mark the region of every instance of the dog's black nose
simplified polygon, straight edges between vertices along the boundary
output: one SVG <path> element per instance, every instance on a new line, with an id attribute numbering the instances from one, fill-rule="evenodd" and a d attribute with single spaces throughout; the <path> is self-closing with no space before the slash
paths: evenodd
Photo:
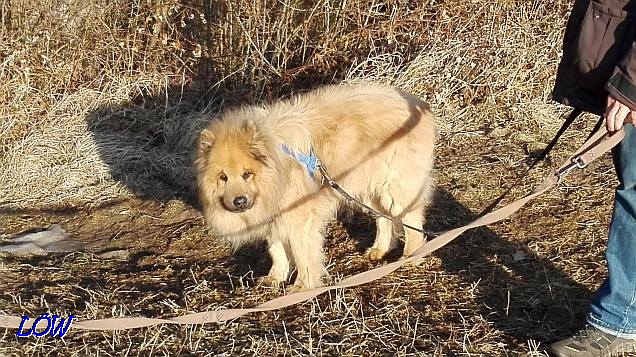
<path id="1" fill-rule="evenodd" d="M 239 197 L 235 197 L 233 201 L 234 206 L 238 209 L 243 209 L 247 208 L 248 201 L 246 197 L 242 196 L 237 196 Z"/>

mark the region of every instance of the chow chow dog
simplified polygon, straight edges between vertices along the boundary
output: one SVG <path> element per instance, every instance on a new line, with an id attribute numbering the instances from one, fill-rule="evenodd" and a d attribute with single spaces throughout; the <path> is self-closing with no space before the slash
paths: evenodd
<path id="1" fill-rule="evenodd" d="M 199 197 L 206 224 L 215 235 L 225 238 L 235 247 L 259 239 L 266 240 L 272 261 L 271 269 L 263 281 L 274 284 L 287 281 L 295 268 L 296 276 L 292 290 L 311 289 L 322 285 L 322 278 L 326 276 L 323 247 L 325 227 L 346 200 L 326 183 L 316 165 L 316 161 L 325 166 L 327 174 L 351 195 L 377 210 L 411 226 L 422 227 L 425 209 L 431 197 L 433 156 L 436 133 L 435 119 L 428 105 L 416 97 L 386 85 L 366 84 L 325 86 L 291 98 L 268 104 L 235 108 L 223 113 L 201 132 L 196 145 L 194 165 Z M 376 241 L 366 253 L 371 260 L 381 259 L 396 246 L 396 234 L 403 229 L 402 225 L 381 217 L 377 221 Z M 403 256 L 408 256 L 421 247 L 424 241 L 423 234 L 406 228 Z"/>

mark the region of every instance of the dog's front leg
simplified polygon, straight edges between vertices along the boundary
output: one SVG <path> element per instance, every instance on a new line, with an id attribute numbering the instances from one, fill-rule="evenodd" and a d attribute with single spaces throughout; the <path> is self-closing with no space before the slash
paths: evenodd
<path id="1" fill-rule="evenodd" d="M 297 275 L 293 286 L 287 290 L 291 292 L 316 288 L 322 286 L 322 277 L 326 275 L 326 270 L 324 266 L 324 253 L 323 249 L 324 233 L 324 220 L 319 217 L 314 216 L 307 219 L 302 227 L 296 236 L 290 239 L 290 248 L 296 267 Z"/>
<path id="2" fill-rule="evenodd" d="M 288 278 L 290 273 L 291 267 L 287 251 L 283 242 L 279 239 L 275 238 L 270 241 L 268 250 L 272 261 L 272 266 L 267 276 L 260 279 L 260 284 L 276 286 L 285 282 Z"/>

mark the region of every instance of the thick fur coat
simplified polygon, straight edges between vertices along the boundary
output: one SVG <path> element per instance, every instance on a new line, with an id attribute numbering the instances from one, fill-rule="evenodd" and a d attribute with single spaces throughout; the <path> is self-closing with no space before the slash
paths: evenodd
<path id="1" fill-rule="evenodd" d="M 291 151 L 307 155 L 312 151 L 326 167 L 330 176 L 348 192 L 368 205 L 411 226 L 422 227 L 425 209 L 431 197 L 433 157 L 436 134 L 435 121 L 428 105 L 416 97 L 389 86 L 368 83 L 342 86 L 326 86 L 292 98 L 265 105 L 243 107 L 226 111 L 201 133 L 197 145 L 194 164 L 199 194 L 205 220 L 214 234 L 225 238 L 235 246 L 258 239 L 266 239 L 273 264 L 266 279 L 273 283 L 284 282 L 296 270 L 295 289 L 308 289 L 320 286 L 325 274 L 323 244 L 325 226 L 335 215 L 343 198 L 328 185 L 323 185 L 319 171 L 312 176 L 306 166 L 282 150 L 283 145 Z M 384 218 L 378 218 L 375 242 L 367 252 L 370 259 L 381 259 L 396 246 L 396 234 L 403 228 Z M 423 234 L 406 229 L 403 255 L 408 256 L 423 244 Z"/>

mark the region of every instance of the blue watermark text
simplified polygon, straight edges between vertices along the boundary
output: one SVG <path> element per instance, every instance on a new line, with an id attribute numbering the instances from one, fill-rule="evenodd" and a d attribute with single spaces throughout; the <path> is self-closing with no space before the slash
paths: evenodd
<path id="1" fill-rule="evenodd" d="M 69 330 L 75 316 L 71 315 L 66 319 L 56 315 L 49 316 L 46 312 L 34 320 L 30 329 L 24 331 L 25 323 L 31 319 L 27 316 L 23 316 L 18 331 L 16 332 L 16 336 L 21 337 L 30 337 L 28 336 L 42 337 L 48 334 L 53 337 L 57 337 L 62 338 Z"/>

